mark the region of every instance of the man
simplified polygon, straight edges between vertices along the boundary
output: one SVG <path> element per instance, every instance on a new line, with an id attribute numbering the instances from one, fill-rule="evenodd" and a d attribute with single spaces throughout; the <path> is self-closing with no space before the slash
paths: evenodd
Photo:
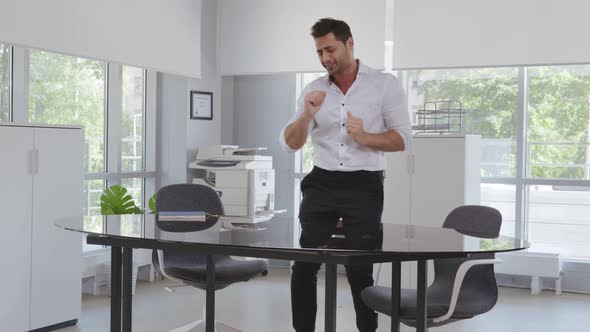
<path id="1" fill-rule="evenodd" d="M 284 149 L 291 152 L 301 149 L 310 133 L 315 153 L 313 170 L 301 181 L 302 199 L 299 216 L 302 230 L 300 241 L 302 247 L 315 248 L 327 245 L 338 224 L 341 219 L 345 236 L 344 248 L 366 250 L 381 249 L 382 242 L 383 172 L 385 165 L 384 151 L 402 151 L 410 146 L 411 129 L 403 90 L 394 76 L 377 71 L 368 67 L 354 57 L 354 42 L 349 27 L 345 22 L 328 18 L 324 18 L 315 23 L 311 30 L 320 62 L 329 73 L 305 86 L 297 104 L 297 111 L 281 133 L 280 140 Z M 317 273 L 320 267 L 318 263 L 294 262 L 291 282 L 293 325 L 297 332 L 313 332 L 315 327 Z M 360 295 L 363 288 L 373 285 L 372 264 L 345 267 L 351 289 L 356 315 L 356 323 L 360 332 L 374 332 L 377 327 L 377 314 L 363 303 Z"/>

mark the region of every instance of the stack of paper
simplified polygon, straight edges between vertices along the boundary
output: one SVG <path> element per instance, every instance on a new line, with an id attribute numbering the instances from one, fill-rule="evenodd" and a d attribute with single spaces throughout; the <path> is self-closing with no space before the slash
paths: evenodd
<path id="1" fill-rule="evenodd" d="M 202 211 L 164 211 L 162 212 L 158 212 L 158 217 L 160 221 L 188 221 L 205 222 L 207 216 L 206 212 Z"/>

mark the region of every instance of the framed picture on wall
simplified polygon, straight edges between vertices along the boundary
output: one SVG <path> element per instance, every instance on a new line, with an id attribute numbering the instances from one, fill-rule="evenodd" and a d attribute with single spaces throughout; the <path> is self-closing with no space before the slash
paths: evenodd
<path id="1" fill-rule="evenodd" d="M 213 116 L 213 92 L 190 91 L 190 119 L 197 119 L 212 120 Z"/>

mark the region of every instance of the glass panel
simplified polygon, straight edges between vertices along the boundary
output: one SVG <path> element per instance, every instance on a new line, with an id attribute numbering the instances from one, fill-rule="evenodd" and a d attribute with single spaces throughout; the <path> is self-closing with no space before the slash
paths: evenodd
<path id="1" fill-rule="evenodd" d="M 143 190 L 144 178 L 131 178 L 127 179 L 121 179 L 121 186 L 125 187 L 128 191 L 128 194 L 134 199 L 135 203 L 138 207 L 143 208 Z"/>
<path id="2" fill-rule="evenodd" d="M 105 64 L 101 62 L 39 51 L 31 50 L 30 55 L 29 116 L 29 121 L 33 123 L 61 124 L 66 125 L 81 125 L 85 126 L 86 150 L 86 171 L 92 173 L 105 171 L 104 154 L 105 102 Z"/>
<path id="3" fill-rule="evenodd" d="M 590 259 L 590 187 L 539 186 L 528 186 L 528 234 L 531 245 L 531 251 L 549 252 L 562 254 L 564 258 L 573 259 Z"/>
<path id="4" fill-rule="evenodd" d="M 514 237 L 515 235 L 515 208 L 516 190 L 515 185 L 503 184 L 489 184 L 485 183 L 481 185 L 481 205 L 491 206 L 499 210 L 502 215 L 502 224 L 500 232 L 500 235 Z"/>
<path id="5" fill-rule="evenodd" d="M 10 117 L 10 47 L 4 44 L 0 44 L 0 122 L 5 122 L 9 121 Z"/>
<path id="6" fill-rule="evenodd" d="M 313 167 L 314 150 L 311 142 L 311 138 L 309 136 L 307 140 L 301 151 L 301 157 L 302 155 L 301 161 L 302 163 L 301 168 L 301 172 L 306 173 L 310 172 Z M 323 72 L 318 73 L 306 73 L 302 75 L 302 85 L 300 91 L 302 91 L 305 86 L 310 83 L 316 79 L 321 77 L 326 74 Z"/>
<path id="7" fill-rule="evenodd" d="M 104 190 L 104 180 L 98 180 L 86 180 L 84 184 L 84 197 L 83 214 L 88 216 L 87 221 L 88 227 L 94 232 L 104 232 L 104 218 L 101 214 L 100 205 L 100 197 Z M 87 244 L 85 239 L 83 239 L 83 252 L 87 252 L 104 249 L 104 247 L 99 245 L 91 245 Z"/>
<path id="8" fill-rule="evenodd" d="M 128 179 L 121 179 L 121 185 L 126 188 L 138 207 L 143 209 L 143 202 L 144 180 L 143 178 L 132 178 Z M 126 235 L 133 235 L 138 236 L 142 235 L 142 220 L 139 216 L 125 215 L 121 215 L 121 234 Z M 126 217 L 127 222 L 122 222 Z"/>
<path id="9" fill-rule="evenodd" d="M 104 193 L 104 180 L 99 179 L 97 180 L 86 180 L 84 190 L 85 197 L 84 208 L 84 215 L 93 216 L 100 216 L 101 214 L 100 196 Z"/>
<path id="10" fill-rule="evenodd" d="M 467 112 L 463 116 L 463 129 L 465 133 L 482 135 L 481 175 L 485 177 L 515 177 L 515 166 L 516 142 L 515 136 L 518 87 L 518 68 L 485 68 L 476 69 L 419 70 L 407 72 L 408 82 L 407 88 L 409 109 L 415 115 L 411 116 L 413 124 L 417 124 L 417 117 L 414 113 L 422 108 L 431 109 L 431 105 L 424 105 L 428 102 L 441 101 L 453 101 L 453 107 L 460 107 Z"/>
<path id="11" fill-rule="evenodd" d="M 580 179 L 590 179 L 590 137 L 588 133 L 590 106 L 590 65 L 582 66 L 566 66 L 532 67 L 528 69 L 528 83 L 529 87 L 528 106 L 528 128 L 527 137 L 528 141 L 527 158 L 527 176 L 535 178 Z"/>
<path id="12" fill-rule="evenodd" d="M 126 172 L 141 171 L 144 169 L 143 164 L 143 129 L 144 107 L 144 90 L 145 82 L 143 69 L 127 66 L 123 66 L 122 85 L 122 120 L 121 127 L 122 131 L 121 154 L 121 171 Z"/>
<path id="13" fill-rule="evenodd" d="M 312 170 L 313 166 L 314 152 L 314 148 L 311 142 L 311 138 L 309 136 L 305 144 L 302 149 L 302 172 L 304 173 L 308 173 Z"/>

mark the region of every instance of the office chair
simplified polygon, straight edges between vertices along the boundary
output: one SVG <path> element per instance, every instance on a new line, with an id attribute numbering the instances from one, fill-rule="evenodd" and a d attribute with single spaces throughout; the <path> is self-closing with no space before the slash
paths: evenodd
<path id="1" fill-rule="evenodd" d="M 432 285 L 427 288 L 427 327 L 435 327 L 445 325 L 459 320 L 468 319 L 491 310 L 497 302 L 498 292 L 493 265 L 502 261 L 494 258 L 494 253 L 473 254 L 467 258 L 438 259 L 434 260 L 434 280 Z M 499 235 L 502 219 L 501 213 L 492 207 L 471 205 L 458 207 L 447 216 L 442 228 L 451 228 L 462 234 L 483 238 L 494 238 Z M 362 291 L 363 301 L 374 310 L 387 315 L 391 315 L 392 306 L 391 295 L 391 287 L 371 286 Z M 416 327 L 416 289 L 401 289 L 400 298 L 400 317 L 402 323 L 412 327 Z"/>
<path id="2" fill-rule="evenodd" d="M 216 191 L 209 187 L 197 184 L 174 184 L 162 188 L 158 191 L 156 201 L 156 223 L 159 229 L 169 232 L 196 232 L 212 227 L 217 221 L 219 217 L 210 217 L 203 221 L 192 222 L 184 221 L 165 221 L 159 219 L 159 212 L 190 211 L 203 211 L 210 215 L 223 215 L 224 211 L 221 201 Z M 153 264 L 164 277 L 195 287 L 206 290 L 207 280 L 207 272 L 206 263 L 207 255 L 193 252 L 189 252 L 162 250 L 154 250 L 152 256 Z M 262 273 L 267 271 L 267 263 L 263 260 L 237 260 L 225 255 L 214 255 L 213 260 L 215 264 L 215 291 L 219 290 L 237 282 L 246 281 Z M 205 321 L 203 320 L 195 322 L 175 331 L 205 331 Z M 239 332 L 238 330 L 216 321 L 215 326 L 216 332 L 234 331 Z"/>

